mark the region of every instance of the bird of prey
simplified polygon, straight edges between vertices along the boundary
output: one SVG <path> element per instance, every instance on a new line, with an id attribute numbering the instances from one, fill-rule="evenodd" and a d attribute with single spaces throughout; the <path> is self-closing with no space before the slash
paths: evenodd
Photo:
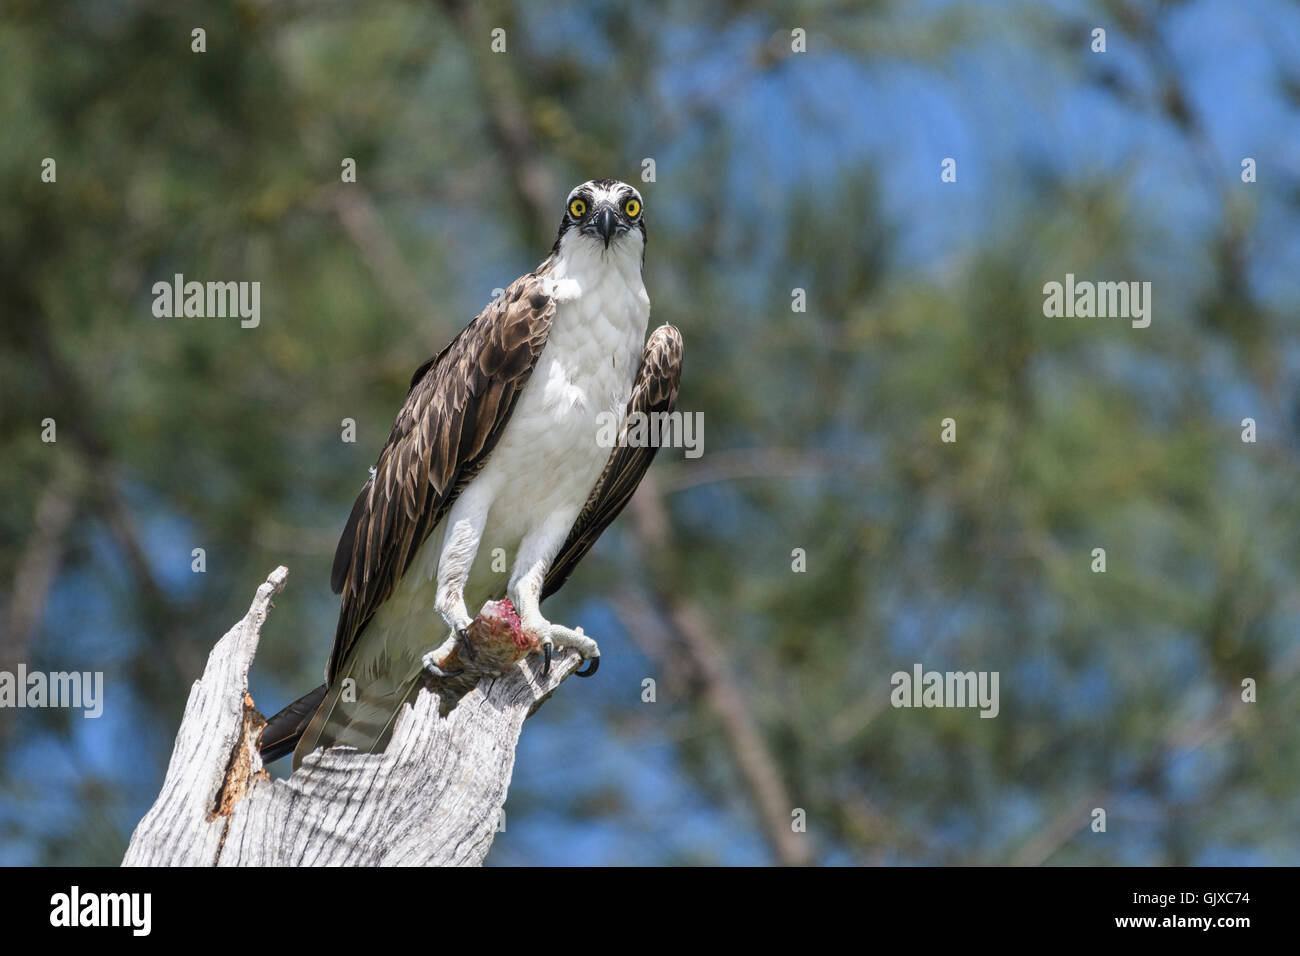
<path id="1" fill-rule="evenodd" d="M 507 597 L 528 640 L 519 646 L 544 654 L 548 672 L 553 648 L 572 647 L 589 662 L 577 673 L 589 677 L 600 663 L 598 645 L 581 631 L 547 621 L 539 604 L 561 587 L 604 529 L 626 505 L 655 455 L 657 442 L 625 443 L 629 416 L 674 410 L 684 350 L 678 329 L 664 324 L 646 338 L 650 304 L 642 279 L 647 230 L 641 194 L 628 184 L 606 179 L 586 182 L 569 192 L 552 252 L 534 271 L 516 280 L 445 347 L 416 371 L 386 444 L 351 510 L 334 557 L 330 583 L 342 602 L 325 683 L 270 719 L 261 738 L 260 751 L 267 762 L 294 750 L 294 766 L 318 747 L 342 745 L 373 753 L 385 748 L 399 712 L 429 677 L 453 677 L 450 662 L 475 655 L 468 631 L 481 605 Z M 620 438 L 612 448 L 598 437 L 609 415 L 617 416 Z"/>

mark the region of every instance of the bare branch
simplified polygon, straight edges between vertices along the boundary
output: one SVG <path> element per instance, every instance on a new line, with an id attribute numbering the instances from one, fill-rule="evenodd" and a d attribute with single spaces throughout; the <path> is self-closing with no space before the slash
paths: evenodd
<path id="1" fill-rule="evenodd" d="M 161 793 L 134 833 L 123 865 L 479 865 L 500 825 L 522 722 L 582 663 L 575 651 L 560 651 L 547 678 L 541 676 L 541 661 L 535 654 L 508 668 L 501 677 L 482 679 L 444 718 L 439 716 L 439 694 L 424 689 L 399 718 L 390 744 L 383 754 L 361 754 L 344 747 L 311 754 L 290 778 L 271 782 L 256 751 L 262 721 L 247 691 L 247 677 L 272 600 L 284 585 L 288 570 L 280 566 L 259 589 L 247 614 L 213 648 L 202 678 L 192 688 Z"/>
<path id="2" fill-rule="evenodd" d="M 756 809 L 762 832 L 783 865 L 808 865 L 813 857 L 809 840 L 793 831 L 790 820 L 794 808 L 779 769 L 743 696 L 738 688 L 724 652 L 712 636 L 712 630 L 704 611 L 693 600 L 662 588 L 655 594 L 677 639 L 703 683 L 706 700 L 721 722 L 727 743 Z M 671 530 L 654 474 L 647 474 L 630 503 L 637 533 L 648 552 L 661 552 L 669 547 Z"/>
<path id="3" fill-rule="evenodd" d="M 18 562 L 7 607 L 4 630 L 0 633 L 0 666 L 9 666 L 28 659 L 28 652 L 34 633 L 41 623 L 47 598 L 64 557 L 67 534 L 81 500 L 81 475 L 73 465 L 58 468 L 38 500 L 33 527 L 24 551 Z"/>

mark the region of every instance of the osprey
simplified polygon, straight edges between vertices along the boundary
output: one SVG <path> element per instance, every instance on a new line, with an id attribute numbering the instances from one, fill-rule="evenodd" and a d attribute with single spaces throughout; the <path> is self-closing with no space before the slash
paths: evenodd
<path id="1" fill-rule="evenodd" d="M 261 738 L 260 751 L 267 762 L 294 750 L 294 766 L 319 746 L 345 745 L 370 753 L 385 747 L 400 709 L 431 677 L 455 678 L 450 661 L 474 657 L 470 610 L 505 595 L 514 609 L 500 605 L 528 640 L 516 643 L 544 654 L 547 673 L 554 648 L 573 647 L 588 663 L 580 676 L 595 673 L 601 652 L 590 636 L 545 619 L 539 604 L 562 586 L 597 538 L 625 506 L 656 453 L 655 445 L 601 447 L 600 420 L 616 415 L 625 439 L 629 415 L 673 411 L 680 377 L 683 346 L 677 328 L 662 325 L 645 340 L 650 304 L 641 276 L 646 237 L 642 198 L 635 188 L 613 180 L 594 180 L 570 192 L 553 248 L 536 270 L 516 280 L 443 349 L 415 372 L 391 433 L 351 511 L 335 553 L 330 584 L 343 597 L 325 683 L 270 719 Z"/>

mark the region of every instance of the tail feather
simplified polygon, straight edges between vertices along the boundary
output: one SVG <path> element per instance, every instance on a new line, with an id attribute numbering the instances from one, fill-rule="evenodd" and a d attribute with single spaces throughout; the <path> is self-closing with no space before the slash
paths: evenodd
<path id="1" fill-rule="evenodd" d="M 412 601 L 408 596 L 406 605 L 369 623 L 357 645 L 332 677 L 328 688 L 319 688 L 300 727 L 296 728 L 293 766 L 296 771 L 306 756 L 317 749 L 335 746 L 350 747 L 362 753 L 381 753 L 387 746 L 404 704 L 412 702 L 423 684 L 423 654 L 438 643 L 440 624 L 424 596 Z M 467 586 L 466 597 L 474 607 L 493 597 L 500 597 L 505 589 L 499 575 L 491 575 L 483 584 Z M 478 681 L 467 676 L 464 688 L 446 683 L 440 688 L 444 713 Z"/>
<path id="2" fill-rule="evenodd" d="M 264 763 L 269 763 L 293 751 L 298 741 L 327 693 L 327 686 L 322 684 L 285 707 L 269 719 L 263 730 L 259 743 L 259 752 Z"/>
<path id="3" fill-rule="evenodd" d="M 321 698 L 320 704 L 304 723 L 304 729 L 298 736 L 294 759 L 294 769 L 298 767 L 306 755 L 321 747 L 340 746 L 352 747 L 361 752 L 380 752 L 387 746 L 397 714 L 418 684 L 419 671 L 418 664 L 414 672 L 395 681 L 391 676 L 378 676 L 359 687 L 341 676 Z M 355 699 L 346 699 L 341 691 L 351 684 Z"/>

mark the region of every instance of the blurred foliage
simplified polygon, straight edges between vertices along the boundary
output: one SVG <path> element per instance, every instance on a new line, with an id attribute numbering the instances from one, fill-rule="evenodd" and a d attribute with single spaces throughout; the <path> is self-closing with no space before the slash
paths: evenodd
<path id="1" fill-rule="evenodd" d="M 185 697 L 209 650 L 278 562 L 293 570 L 259 650 L 254 694 L 267 711 L 319 681 L 337 610 L 327 579 L 335 538 L 414 371 L 505 284 L 543 258 L 569 186 L 605 174 L 637 182 L 647 197 L 652 321 L 679 325 L 688 349 L 679 407 L 705 414 L 705 457 L 664 453 L 653 471 L 673 528 L 671 551 L 648 554 L 622 517 L 549 611 L 599 634 L 609 667 L 591 687 L 570 685 L 531 721 L 510 799 L 511 826 L 492 852 L 499 862 L 729 862 L 768 859 L 761 826 L 721 725 L 672 643 L 634 642 L 620 594 L 646 602 L 678 594 L 702 609 L 822 862 L 1075 863 L 1298 862 L 1296 574 L 1300 566 L 1300 337 L 1295 318 L 1300 180 L 1281 143 L 1221 144 L 1203 114 L 1265 107 L 1206 96 L 1169 45 L 1213 20 L 1203 6 L 1102 3 L 1082 17 L 1049 5 L 693 4 L 210 3 L 10 2 L 0 32 L 0 177 L 7 189 L 0 229 L 0 583 L 49 565 L 48 588 L 9 587 L 3 666 L 106 671 L 109 715 L 97 723 L 59 712 L 0 712 L 0 862 L 115 863 L 159 784 Z M 889 675 L 920 660 L 927 669 L 1000 671 L 1001 715 L 891 709 Z M 1044 319 L 1042 285 L 1065 276 L 1152 280 L 1155 321 L 1142 331 L 1121 320 Z M 151 285 L 173 277 L 261 281 L 261 326 L 247 330 L 231 319 L 153 319 Z M 1256 125 L 1279 139 L 1297 121 L 1295 16 L 1272 37 L 1242 41 L 1278 100 Z M 1115 56 L 1100 67 L 1085 43 L 1093 22 L 1108 22 Z M 1101 134 L 1048 128 L 1074 108 L 1104 118 Z M 1260 151 L 1261 183 L 1241 185 L 1236 157 Z M 1080 142 L 1113 142 L 1116 159 L 1080 161 Z M 938 184 L 939 158 L 959 155 L 959 183 Z M 29 634 L 13 625 L 24 597 L 40 612 Z M 808 29 L 809 54 L 789 55 L 790 25 Z M 1109 833 L 1088 832 L 1091 807 L 1108 808 Z M 1238 703 L 1242 678 L 1259 681 L 1259 704 Z M 646 673 L 661 683 L 659 704 L 640 702 Z M 342 158 L 356 158 L 359 183 L 339 183 Z M 1259 443 L 1240 442 L 1245 415 L 1259 421 Z M 1107 574 L 1090 573 L 1092 548 L 1107 548 Z M 490 53 L 491 28 L 507 30 L 508 53 Z M 57 185 L 39 180 L 44 156 L 57 159 Z M 207 549 L 207 573 L 189 572 L 193 547 Z M 938 441 L 943 418 L 957 419 L 958 442 Z M 809 572 L 792 574 L 790 552 L 805 547 Z M 42 419 L 58 421 L 58 443 L 40 442 Z M 207 53 L 190 52 L 193 27 L 207 29 Z M 355 445 L 338 440 L 344 417 L 359 424 Z M 640 182 L 643 157 L 656 158 L 657 182 Z M 808 312 L 790 311 L 794 287 L 807 290 Z M 996 123 L 952 119 L 979 108 Z"/>

